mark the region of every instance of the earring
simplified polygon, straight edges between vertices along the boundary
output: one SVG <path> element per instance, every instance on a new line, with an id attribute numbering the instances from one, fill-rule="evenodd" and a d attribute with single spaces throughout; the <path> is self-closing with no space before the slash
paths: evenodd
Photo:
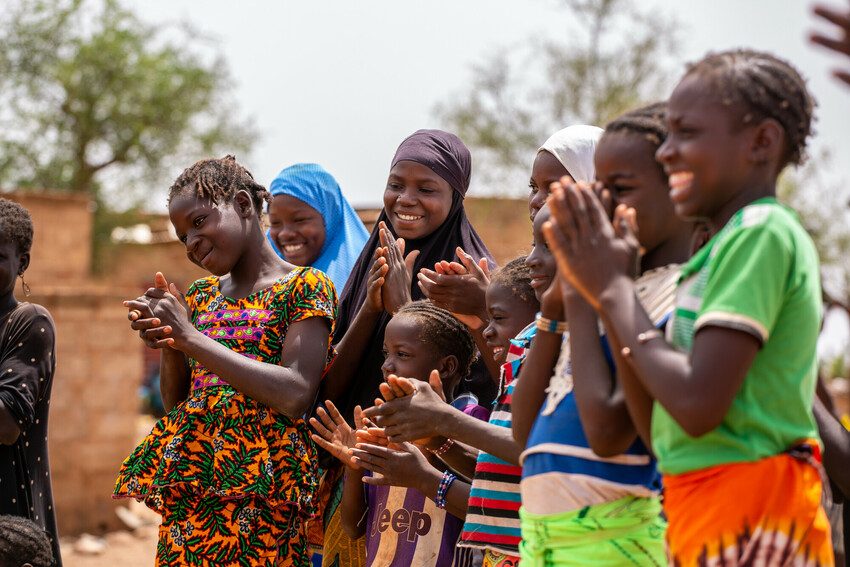
<path id="1" fill-rule="evenodd" d="M 31 290 L 24 278 L 24 274 L 20 274 L 20 278 L 22 283 L 22 287 L 25 297 L 29 297 L 31 294 Z"/>

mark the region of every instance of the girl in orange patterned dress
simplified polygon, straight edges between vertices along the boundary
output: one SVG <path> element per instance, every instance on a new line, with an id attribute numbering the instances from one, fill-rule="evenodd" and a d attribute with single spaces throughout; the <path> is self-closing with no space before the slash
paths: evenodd
<path id="1" fill-rule="evenodd" d="M 162 515 L 157 552 L 157 565 L 260 565 L 307 566 L 310 560 L 303 521 L 315 514 L 315 494 L 318 481 L 315 449 L 303 416 L 309 409 L 333 350 L 328 346 L 336 314 L 336 294 L 331 280 L 318 270 L 293 266 L 279 258 L 263 235 L 260 211 L 269 193 L 231 156 L 199 162 L 183 172 L 169 191 L 169 216 L 190 260 L 213 274 L 193 283 L 185 297 L 158 272 L 154 287 L 135 300 L 126 302 L 132 327 L 149 347 L 161 349 L 162 394 L 168 413 L 124 462 L 116 484 L 115 497 L 135 497 Z"/>

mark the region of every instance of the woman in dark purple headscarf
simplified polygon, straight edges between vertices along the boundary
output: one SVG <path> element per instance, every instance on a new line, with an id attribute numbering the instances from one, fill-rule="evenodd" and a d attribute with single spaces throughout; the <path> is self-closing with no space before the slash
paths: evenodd
<path id="1" fill-rule="evenodd" d="M 463 201 L 470 182 L 471 160 L 469 150 L 457 136 L 440 130 L 419 130 L 402 142 L 393 159 L 384 195 L 384 208 L 355 266 L 342 294 L 335 337 L 335 344 L 347 337 L 339 358 L 329 372 L 324 393 L 332 400 L 338 400 L 343 416 L 350 419 L 355 405 L 369 407 L 379 395 L 378 385 L 383 381 L 381 369 L 384 330 L 394 310 L 406 301 L 423 299 L 424 295 L 416 283 L 415 274 L 423 267 L 433 267 L 438 261 L 454 259 L 457 247 L 462 247 L 476 262 L 485 257 L 492 265 L 490 253 L 466 217 Z M 376 250 L 380 245 L 380 226 L 383 221 L 394 238 L 403 238 L 408 261 L 412 261 L 412 276 L 391 271 L 386 275 L 383 293 L 383 311 L 377 312 L 366 299 Z M 482 405 L 491 402 L 496 389 L 484 365 L 477 363 L 469 383 L 460 388 L 477 394 Z"/>

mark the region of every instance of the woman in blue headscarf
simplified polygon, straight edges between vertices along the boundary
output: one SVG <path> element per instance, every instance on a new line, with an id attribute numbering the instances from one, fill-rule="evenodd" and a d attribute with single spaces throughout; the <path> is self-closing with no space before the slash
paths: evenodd
<path id="1" fill-rule="evenodd" d="M 368 238 L 369 234 L 351 206 L 344 197 L 335 179 L 321 165 L 300 163 L 283 169 L 269 186 L 273 199 L 268 209 L 270 225 L 268 238 L 279 255 L 290 263 L 301 266 L 311 266 L 326 273 L 334 283 L 338 293 L 342 292 L 349 275 Z"/>

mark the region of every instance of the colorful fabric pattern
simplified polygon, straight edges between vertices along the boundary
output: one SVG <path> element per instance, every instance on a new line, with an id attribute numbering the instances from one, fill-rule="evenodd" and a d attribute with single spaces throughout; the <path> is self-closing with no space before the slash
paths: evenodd
<path id="1" fill-rule="evenodd" d="M 751 334 L 763 344 L 720 426 L 699 438 L 690 437 L 659 403 L 655 402 L 652 420 L 652 440 L 660 471 L 669 474 L 679 474 L 722 464 L 753 461 L 780 454 L 802 439 L 818 437 L 812 409 L 817 371 L 816 349 L 822 312 L 818 256 L 812 241 L 791 210 L 777 203 L 775 199 L 765 197 L 736 212 L 724 228 L 683 267 L 674 314 L 667 328 L 669 341 L 684 352 L 691 351 L 694 334 L 704 326 L 722 326 Z"/>
<path id="2" fill-rule="evenodd" d="M 661 505 L 657 499 L 628 496 L 621 499 L 560 514 L 537 515 L 521 510 L 523 538 L 520 548 L 523 567 L 582 567 L 586 566 L 603 567 L 661 567 L 667 564 L 664 540 L 666 524 L 660 515 Z"/>
<path id="3" fill-rule="evenodd" d="M 573 387 L 569 336 L 565 335 L 559 358 L 547 389 L 547 399 L 535 421 L 529 436 L 526 450 L 522 453 L 523 477 L 521 484 L 524 512 L 540 515 L 559 515 L 587 507 L 620 500 L 629 495 L 656 499 L 660 489 L 660 478 L 656 470 L 656 464 L 639 438 L 622 454 L 609 457 L 600 457 L 594 453 L 584 432 Z M 666 322 L 673 307 L 679 271 L 679 265 L 669 265 L 646 273 L 635 282 L 639 299 L 655 324 L 660 327 Z M 615 369 L 606 338 L 600 337 L 601 345 L 609 366 L 609 373 Z"/>
<path id="4" fill-rule="evenodd" d="M 303 519 L 294 508 L 270 508 L 253 498 L 244 498 L 237 500 L 225 500 L 213 495 L 198 499 L 195 495 L 189 495 L 166 510 L 159 531 L 156 560 L 157 565 L 177 566 L 188 565 L 258 567 L 306 567 L 309 563 L 309 554 Z"/>
<path id="5" fill-rule="evenodd" d="M 521 467 L 502 460 L 482 450 L 478 456 L 468 504 L 467 514 L 463 528 L 459 545 L 481 549 L 490 549 L 513 558 L 517 558 L 521 534 L 519 511 L 521 503 L 520 491 Z M 510 429 L 512 425 L 511 412 L 512 395 L 525 354 L 536 332 L 535 324 L 531 324 L 512 340 L 502 372 L 500 393 L 489 419 L 489 423 Z"/>
<path id="6" fill-rule="evenodd" d="M 821 480 L 818 469 L 809 462 L 787 454 L 783 454 L 754 462 L 721 465 L 679 475 L 664 475 L 665 494 L 664 509 L 669 521 L 667 540 L 674 567 L 701 567 L 757 565 L 763 567 L 796 566 L 817 567 L 834 565 L 829 523 L 821 504 Z M 811 445 L 817 455 L 817 444 L 812 440 Z"/>
<path id="7" fill-rule="evenodd" d="M 188 561 L 184 565 L 227 565 L 230 557 L 252 557 L 254 542 L 239 530 L 249 505 L 259 530 L 282 546 L 280 561 L 293 561 L 297 566 L 308 560 L 306 537 L 300 522 L 316 513 L 315 493 L 318 485 L 316 451 L 304 419 L 291 419 L 241 393 L 191 359 L 193 389 L 188 398 L 165 416 L 125 461 L 117 479 L 114 497 L 135 497 L 163 516 L 163 522 L 176 521 L 181 534 L 188 530 L 211 535 L 206 537 L 160 537 L 160 556 L 170 557 L 174 554 Z M 280 364 L 283 343 L 290 324 L 316 316 L 328 319 L 331 334 L 336 310 L 335 290 L 326 275 L 311 268 L 298 268 L 269 287 L 242 299 L 230 299 L 221 294 L 217 276 L 195 281 L 187 296 L 191 319 L 199 331 L 212 334 L 223 328 L 252 329 L 247 333 L 230 333 L 215 339 L 235 352 L 272 364 Z M 293 517 L 299 518 L 298 535 L 283 526 Z M 259 552 L 266 553 L 264 545 L 270 546 L 268 553 L 274 554 L 274 544 L 262 539 Z M 202 563 L 193 563 L 194 558 L 202 558 Z"/>

